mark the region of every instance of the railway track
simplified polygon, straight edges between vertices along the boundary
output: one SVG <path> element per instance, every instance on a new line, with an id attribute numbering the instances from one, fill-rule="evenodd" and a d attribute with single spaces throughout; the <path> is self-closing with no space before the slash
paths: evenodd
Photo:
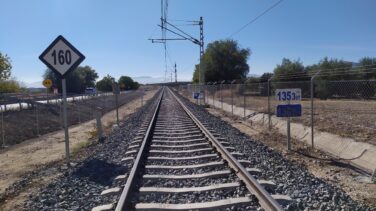
<path id="1" fill-rule="evenodd" d="M 171 90 L 165 87 L 160 96 L 158 104 L 151 119 L 142 125 L 135 139 L 128 147 L 123 159 L 124 163 L 132 167 L 128 175 L 122 175 L 117 178 L 126 182 L 123 188 L 114 188 L 104 191 L 103 194 L 115 193 L 120 194 L 116 207 L 116 211 L 125 210 L 246 210 L 256 210 L 262 208 L 266 210 L 283 210 L 281 203 L 285 203 L 291 200 L 288 196 L 273 194 L 274 182 L 257 179 L 260 173 L 259 169 L 252 168 L 249 161 L 242 159 L 242 154 L 237 152 L 228 142 L 219 136 L 213 129 L 209 129 L 194 116 L 175 95 Z M 105 206 L 96 208 L 104 211 Z"/>

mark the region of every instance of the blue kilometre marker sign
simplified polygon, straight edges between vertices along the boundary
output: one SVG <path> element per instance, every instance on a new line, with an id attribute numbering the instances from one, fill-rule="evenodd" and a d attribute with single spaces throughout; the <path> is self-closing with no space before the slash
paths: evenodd
<path id="1" fill-rule="evenodd" d="M 301 116 L 302 112 L 302 108 L 301 104 L 288 104 L 284 105 L 277 105 L 277 107 L 276 111 L 277 117 L 297 117 Z"/>
<path id="2" fill-rule="evenodd" d="M 282 104 L 277 105 L 276 109 L 276 113 L 277 117 L 296 117 L 301 116 L 302 111 L 302 107 L 300 103 L 298 104 L 295 102 L 300 102 L 301 98 L 301 89 L 277 89 L 276 92 L 276 99 Z"/>

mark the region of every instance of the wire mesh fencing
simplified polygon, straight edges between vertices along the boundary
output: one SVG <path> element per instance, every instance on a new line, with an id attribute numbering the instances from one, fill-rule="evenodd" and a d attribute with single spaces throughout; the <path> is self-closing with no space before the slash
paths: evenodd
<path id="1" fill-rule="evenodd" d="M 63 108 L 61 95 L 53 95 L 48 97 L 37 94 L 0 94 L 0 111 L 1 115 L 0 124 L 0 146 L 7 146 L 19 143 L 25 140 L 58 130 L 63 129 Z M 68 95 L 67 100 L 68 126 L 73 125 L 91 120 L 95 118 L 95 113 L 99 110 L 103 114 L 116 109 L 115 96 L 111 93 L 102 93 L 98 95 Z M 133 100 L 141 97 L 145 91 L 130 91 L 128 92 L 122 92 L 118 97 L 118 105 L 119 107 Z M 116 117 L 114 114 L 114 122 L 116 122 Z"/>
<path id="2" fill-rule="evenodd" d="M 308 143 L 312 144 L 317 134 L 315 131 L 332 133 L 344 137 L 352 138 L 356 141 L 366 142 L 376 144 L 376 80 L 325 80 L 319 76 L 302 80 L 292 81 L 270 80 L 266 82 L 249 83 L 239 84 L 208 84 L 204 86 L 205 94 L 205 103 L 216 108 L 222 109 L 238 117 L 247 119 L 249 121 L 256 121 L 270 130 L 285 119 L 275 117 L 276 106 L 281 103 L 276 99 L 275 95 L 276 89 L 288 89 L 297 88 L 301 89 L 301 94 L 302 116 L 290 118 L 292 122 L 302 126 L 305 132 L 301 137 L 310 140 Z M 179 87 L 179 91 L 187 98 L 192 98 L 194 92 L 198 90 L 197 85 L 192 84 Z"/>
<path id="3" fill-rule="evenodd" d="M 321 131 L 338 134 L 344 137 L 352 138 L 358 141 L 376 144 L 376 80 L 359 80 L 337 81 L 321 80 L 319 79 L 314 81 L 314 123 L 316 128 Z"/>

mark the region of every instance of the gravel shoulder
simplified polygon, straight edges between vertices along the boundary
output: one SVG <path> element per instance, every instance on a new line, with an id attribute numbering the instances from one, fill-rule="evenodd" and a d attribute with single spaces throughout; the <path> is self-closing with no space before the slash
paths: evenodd
<path id="1" fill-rule="evenodd" d="M 62 175 L 62 161 L 65 155 L 64 131 L 60 130 L 52 133 L 46 134 L 37 138 L 32 139 L 11 147 L 0 152 L 0 210 L 13 210 L 22 204 L 29 194 L 34 192 L 41 186 Z M 81 124 L 69 127 L 70 139 L 70 149 L 73 154 L 73 158 L 79 162 L 82 158 L 86 157 L 92 152 L 85 152 L 84 148 L 89 145 L 89 148 L 95 147 L 98 143 L 95 140 L 95 122 L 92 120 Z M 132 114 L 136 112 L 141 106 L 141 100 L 137 98 L 119 108 L 119 119 L 126 119 Z M 102 120 L 103 127 L 106 133 L 112 132 L 112 126 L 116 121 L 116 112 L 113 110 L 103 115 Z M 144 97 L 144 102 L 148 101 L 155 95 L 156 91 L 150 91 Z"/>
<path id="2" fill-rule="evenodd" d="M 243 133 L 251 137 L 256 141 L 264 144 L 283 155 L 283 157 L 291 161 L 298 163 L 303 166 L 312 174 L 316 177 L 325 181 L 336 187 L 340 188 L 347 193 L 350 197 L 359 202 L 367 204 L 371 209 L 376 209 L 376 183 L 362 182 L 368 178 L 362 172 L 344 163 L 333 162 L 327 155 L 317 150 L 313 150 L 308 146 L 297 140 L 293 140 L 292 146 L 293 150 L 288 153 L 286 143 L 287 137 L 280 134 L 276 131 L 269 132 L 262 128 L 238 118 L 233 118 L 229 114 L 217 109 L 207 108 L 206 110 L 211 114 L 226 122 Z"/>

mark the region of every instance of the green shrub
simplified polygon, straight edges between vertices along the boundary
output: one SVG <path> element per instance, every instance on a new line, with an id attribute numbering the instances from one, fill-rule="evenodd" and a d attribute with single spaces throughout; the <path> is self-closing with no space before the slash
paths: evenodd
<path id="1" fill-rule="evenodd" d="M 17 81 L 13 80 L 0 80 L 0 93 L 12 93 L 19 92 L 21 90 L 21 86 L 20 85 Z"/>

